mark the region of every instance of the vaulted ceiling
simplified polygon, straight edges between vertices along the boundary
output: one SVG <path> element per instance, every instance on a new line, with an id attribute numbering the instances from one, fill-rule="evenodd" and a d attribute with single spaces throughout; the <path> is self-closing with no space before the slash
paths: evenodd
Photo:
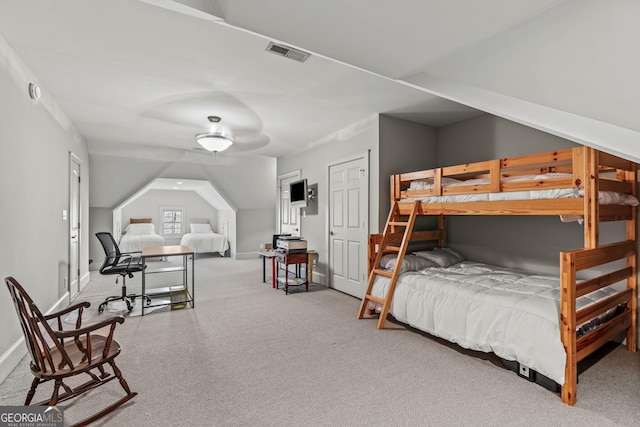
<path id="1" fill-rule="evenodd" d="M 398 0 L 326 0 L 319 2 L 300 0 L 67 0 L 62 1 L 4 0 L 0 4 L 0 34 L 37 78 L 45 97 L 51 97 L 88 142 L 91 154 L 145 153 L 140 157 L 162 156 L 163 152 L 183 152 L 186 156 L 211 155 L 196 149 L 195 134 L 210 130 L 207 116 L 218 115 L 234 136 L 236 143 L 220 156 L 276 156 L 317 143 L 338 130 L 379 113 L 440 127 L 487 112 L 582 143 L 640 161 L 640 86 L 637 82 L 640 58 L 636 53 L 640 32 L 640 2 L 620 0 Z M 306 61 L 300 62 L 266 51 L 270 41 L 311 53 Z"/>

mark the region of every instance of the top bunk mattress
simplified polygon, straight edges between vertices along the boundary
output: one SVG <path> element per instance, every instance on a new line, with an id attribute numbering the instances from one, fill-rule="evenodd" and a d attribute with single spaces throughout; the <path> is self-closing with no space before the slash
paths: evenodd
<path id="1" fill-rule="evenodd" d="M 432 195 L 412 197 L 412 192 L 434 189 L 434 179 L 419 179 L 411 181 L 405 198 L 401 201 L 413 201 L 417 200 L 423 203 L 450 203 L 492 201 L 527 200 L 573 198 L 579 198 L 584 196 L 584 189 L 575 187 L 534 190 L 490 192 L 483 192 L 479 193 L 473 190 L 476 186 L 489 184 L 489 179 L 481 179 L 459 180 L 451 178 L 442 178 L 442 188 L 469 189 L 469 193 L 444 195 Z M 630 194 L 610 191 L 599 191 L 599 204 L 625 205 L 638 206 L 639 202 L 637 198 Z M 537 175 L 525 175 L 500 179 L 501 184 L 507 183 L 540 181 L 571 177 L 570 174 L 549 173 Z"/>

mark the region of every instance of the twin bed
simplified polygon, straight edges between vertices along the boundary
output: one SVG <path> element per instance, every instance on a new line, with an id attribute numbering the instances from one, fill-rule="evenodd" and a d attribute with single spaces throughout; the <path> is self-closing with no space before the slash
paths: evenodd
<path id="1" fill-rule="evenodd" d="M 131 218 L 130 223 L 126 228 L 120 239 L 119 245 L 121 252 L 141 252 L 143 247 L 158 246 L 163 246 L 167 245 L 166 240 L 155 231 L 155 227 L 150 218 Z M 223 257 L 229 248 L 228 239 L 222 235 L 214 233 L 208 221 L 204 220 L 193 220 L 201 222 L 194 222 L 190 224 L 190 232 L 183 235 L 181 239 L 180 244 L 188 247 L 196 253 L 218 253 Z"/>
<path id="2" fill-rule="evenodd" d="M 228 240 L 225 236 L 213 232 L 209 223 L 190 223 L 190 233 L 184 234 L 181 240 L 181 245 L 187 246 L 192 249 L 195 253 L 218 253 L 224 257 L 226 252 L 229 248 L 229 244 Z"/>
<path id="3" fill-rule="evenodd" d="M 637 257 L 636 238 L 636 164 L 587 147 L 579 147 L 560 151 L 427 170 L 391 176 L 392 211 L 384 233 L 369 236 L 370 279 L 359 316 L 377 311 L 379 315 L 378 327 L 383 327 L 387 311 L 399 321 L 469 349 L 494 353 L 507 361 L 517 363 L 519 373 L 531 378 L 538 373 L 560 385 L 563 403 L 572 404 L 576 401 L 577 363 L 609 341 L 624 334 L 628 351 L 636 351 L 637 303 L 636 272 Z M 560 253 L 560 272 L 556 277 L 468 261 L 455 251 L 445 248 L 445 215 L 560 215 L 564 221 L 577 220 L 584 224 L 584 247 Z M 603 221 L 623 221 L 627 235 L 624 241 L 602 245 L 599 241 L 599 224 Z M 413 221 L 406 232 L 400 230 L 396 217 L 410 218 L 413 214 L 439 217 L 437 230 L 412 231 Z M 431 248 L 406 255 L 402 247 L 408 247 L 411 241 L 429 242 Z M 586 270 L 588 280 L 577 279 Z"/>
<path id="4" fill-rule="evenodd" d="M 141 252 L 143 247 L 160 246 L 165 246 L 167 243 L 163 237 L 156 233 L 154 225 L 151 221 L 151 219 L 145 220 L 139 220 L 131 219 L 131 223 L 126 228 L 120 239 L 119 247 L 122 252 Z"/>

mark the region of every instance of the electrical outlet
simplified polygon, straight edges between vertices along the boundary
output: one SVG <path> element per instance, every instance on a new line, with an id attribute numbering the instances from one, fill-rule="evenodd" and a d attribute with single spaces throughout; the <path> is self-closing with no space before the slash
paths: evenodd
<path id="1" fill-rule="evenodd" d="M 529 369 L 529 367 L 518 364 L 518 375 L 530 381 L 535 381 L 535 371 Z"/>
<path id="2" fill-rule="evenodd" d="M 519 365 L 519 371 L 520 375 L 524 376 L 525 377 L 529 377 L 529 368 L 525 366 L 521 365 Z"/>

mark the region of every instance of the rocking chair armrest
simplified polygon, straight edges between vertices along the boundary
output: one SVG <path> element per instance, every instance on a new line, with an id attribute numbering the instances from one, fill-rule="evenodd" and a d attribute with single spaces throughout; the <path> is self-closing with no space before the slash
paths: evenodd
<path id="1" fill-rule="evenodd" d="M 87 308 L 90 306 L 90 302 L 86 301 L 85 301 L 73 305 L 61 310 L 44 316 L 45 321 L 46 320 L 50 320 L 71 312 L 80 308 Z"/>
<path id="2" fill-rule="evenodd" d="M 123 316 L 115 316 L 100 322 L 81 328 L 73 330 L 59 331 L 54 331 L 56 338 L 62 338 L 77 337 L 81 335 L 89 333 L 107 326 L 111 326 L 112 330 L 116 325 L 118 323 L 122 324 L 125 320 Z"/>

